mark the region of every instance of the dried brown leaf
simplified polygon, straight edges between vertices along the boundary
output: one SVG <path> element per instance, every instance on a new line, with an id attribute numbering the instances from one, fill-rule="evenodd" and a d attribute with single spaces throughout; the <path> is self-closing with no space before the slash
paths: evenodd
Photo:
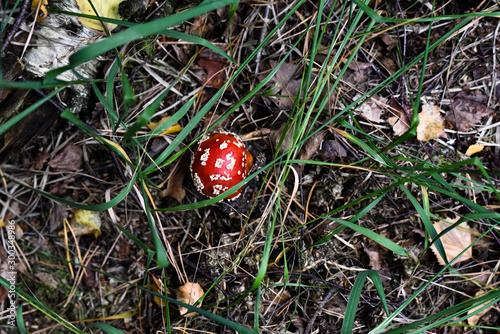
<path id="1" fill-rule="evenodd" d="M 388 252 L 384 248 L 380 247 L 376 242 L 371 241 L 368 245 L 363 244 L 363 249 L 368 256 L 369 261 L 369 265 L 370 265 L 372 269 L 378 271 L 381 275 L 382 282 L 386 282 L 388 277 L 390 277 L 390 271 L 389 266 L 387 262 L 384 258 Z"/>
<path id="2" fill-rule="evenodd" d="M 474 326 L 478 323 L 479 319 L 491 309 L 496 305 L 494 304 L 490 305 L 490 306 L 474 315 L 467 319 L 467 323 L 472 326 Z M 474 308 L 469 310 L 467 314 L 469 314 L 468 315 L 481 308 L 485 306 L 488 302 L 485 303 Z M 485 293 L 485 291 L 484 290 L 480 290 L 476 293 L 475 297 L 477 297 Z"/>
<path id="3" fill-rule="evenodd" d="M 493 111 L 486 106 L 487 101 L 487 97 L 480 95 L 473 95 L 465 91 L 459 93 L 455 99 L 453 99 L 452 104 L 453 108 L 446 115 L 446 119 L 450 122 L 455 124 L 457 130 L 465 132 L 469 131 L 480 122 L 483 117 L 490 115 Z"/>
<path id="4" fill-rule="evenodd" d="M 82 149 L 78 146 L 77 146 L 72 143 L 70 143 L 64 147 L 61 152 L 56 155 L 48 164 L 50 167 L 58 169 L 69 170 L 75 171 L 79 169 L 83 162 L 83 158 Z"/>
<path id="5" fill-rule="evenodd" d="M 164 197 L 168 196 L 176 199 L 180 204 L 187 193 L 186 192 L 182 185 L 184 178 L 186 174 L 189 169 L 186 163 L 182 159 L 181 158 L 170 174 L 168 178 L 167 188 L 161 192 L 161 197 Z"/>
<path id="6" fill-rule="evenodd" d="M 472 243 L 472 235 L 471 230 L 467 222 L 464 222 L 459 225 L 448 232 L 440 238 L 442 244 L 448 261 L 452 261 L 456 257 Z M 459 217 L 453 219 L 447 218 L 446 222 L 440 221 L 433 224 L 435 229 L 438 234 L 440 233 L 451 225 L 458 221 Z M 454 264 L 468 260 L 472 258 L 472 247 L 470 247 L 452 263 Z M 431 247 L 438 260 L 439 264 L 445 265 L 445 262 L 437 250 L 434 244 Z"/>
<path id="7" fill-rule="evenodd" d="M 294 73 L 295 75 L 297 69 L 297 65 L 293 63 L 284 62 L 274 75 L 269 82 L 269 84 L 273 89 L 273 95 L 279 95 L 271 99 L 275 104 L 281 108 L 288 109 L 292 107 L 296 96 L 299 92 L 302 81 L 300 80 L 293 79 Z M 270 61 L 271 68 L 275 68 L 279 63 L 275 61 Z M 263 75 L 259 77 L 262 81 L 267 75 Z"/>
<path id="8" fill-rule="evenodd" d="M 382 123 L 386 121 L 382 117 L 384 114 L 384 109 L 387 103 L 387 99 L 379 96 L 375 96 L 364 103 L 358 109 L 364 117 L 370 121 L 377 123 Z M 358 95 L 353 98 L 356 99 L 360 97 L 360 95 Z"/>
<path id="9" fill-rule="evenodd" d="M 356 61 L 354 60 L 349 64 L 348 68 L 349 68 L 343 78 L 343 81 L 352 84 L 353 86 L 357 86 L 361 84 L 366 84 L 368 81 L 369 75 L 371 71 L 372 64 L 363 62 Z"/>
<path id="10" fill-rule="evenodd" d="M 225 70 L 227 66 L 227 59 L 209 49 L 205 49 L 200 53 L 197 65 L 204 69 L 206 71 L 206 75 L 202 82 L 204 85 L 218 89 L 222 88 L 227 81 L 226 71 Z"/>
<path id="11" fill-rule="evenodd" d="M 400 136 L 407 132 L 410 127 L 410 121 L 404 111 L 399 109 L 392 109 L 391 111 L 392 115 L 387 120 L 390 125 L 392 125 L 393 129 L 394 132 L 396 136 Z"/>
<path id="12" fill-rule="evenodd" d="M 422 111 L 418 114 L 420 121 L 417 127 L 417 139 L 421 141 L 427 141 L 431 139 L 436 139 L 440 137 L 447 137 L 444 131 L 444 119 L 441 115 L 439 107 L 434 105 L 426 104 L 422 104 Z"/>
<path id="13" fill-rule="evenodd" d="M 287 291 L 286 290 L 277 294 L 273 300 L 273 303 L 280 305 L 284 304 L 286 302 L 291 299 L 291 294 Z"/>
<path id="14" fill-rule="evenodd" d="M 190 305 L 193 305 L 203 296 L 204 292 L 200 285 L 197 283 L 193 283 L 189 282 L 179 288 L 177 295 L 177 300 Z M 179 307 L 179 311 L 181 315 L 189 316 L 194 315 L 194 311 L 188 314 L 186 314 L 189 310 L 184 307 Z"/>
<path id="15" fill-rule="evenodd" d="M 391 51 L 397 44 L 397 40 L 390 35 L 384 33 L 379 36 L 382 41 L 387 47 L 387 51 Z"/>
<path id="16" fill-rule="evenodd" d="M 298 159 L 303 160 L 309 160 L 316 153 L 318 153 L 321 144 L 325 135 L 325 132 L 318 132 L 307 140 L 304 144 L 300 152 L 299 151 Z M 274 147 L 277 148 L 280 142 L 281 137 L 286 125 L 284 122 L 281 127 L 277 130 L 272 130 L 269 135 L 269 137 Z M 292 141 L 290 129 L 285 135 L 281 146 L 278 152 L 283 152 L 289 149 Z"/>
<path id="17" fill-rule="evenodd" d="M 306 141 L 303 146 L 300 152 L 299 151 L 298 159 L 301 160 L 310 160 L 313 155 L 317 153 L 325 135 L 325 132 L 321 131 L 319 131 Z"/>
<path id="18" fill-rule="evenodd" d="M 347 157 L 347 151 L 344 147 L 337 139 L 332 139 L 334 140 L 328 140 L 324 141 L 323 148 L 323 154 L 324 154 L 331 159 L 338 158 L 343 158 Z"/>

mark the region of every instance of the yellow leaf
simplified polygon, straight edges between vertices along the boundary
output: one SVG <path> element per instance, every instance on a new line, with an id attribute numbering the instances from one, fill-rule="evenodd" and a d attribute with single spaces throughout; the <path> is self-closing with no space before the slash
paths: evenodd
<path id="1" fill-rule="evenodd" d="M 99 17 L 104 18 L 116 19 L 120 19 L 118 12 L 119 3 L 124 0 L 77 0 L 78 7 L 83 14 L 97 16 L 95 12 L 90 3 L 91 1 Z M 91 19 L 79 17 L 78 19 L 82 24 L 88 28 L 100 31 L 105 31 L 102 23 L 97 19 Z M 114 24 L 102 22 L 107 26 L 108 31 L 112 31 L 117 26 Z"/>
<path id="2" fill-rule="evenodd" d="M 191 283 L 189 282 L 179 288 L 177 295 L 177 300 L 190 305 L 193 305 L 203 296 L 204 292 L 200 285 L 197 283 Z M 179 307 L 179 311 L 181 315 L 190 316 L 194 315 L 193 311 L 192 313 L 186 314 L 189 311 L 183 307 Z M 200 303 L 198 306 L 202 305 Z"/>
<path id="3" fill-rule="evenodd" d="M 93 234 L 97 238 L 101 233 L 100 229 L 101 225 L 101 221 L 100 217 L 99 212 L 88 211 L 86 210 L 79 209 L 75 211 L 71 220 L 71 226 L 76 236 L 82 235 Z"/>
<path id="4" fill-rule="evenodd" d="M 38 22 L 42 22 L 46 17 L 48 13 L 46 7 L 48 4 L 48 0 L 32 0 L 31 7 L 32 11 L 36 13 L 36 21 Z"/>
<path id="5" fill-rule="evenodd" d="M 444 234 L 440 239 L 442 244 L 448 261 L 452 261 L 456 257 L 472 243 L 472 236 L 471 230 L 466 221 Z M 459 217 L 455 219 L 446 219 L 447 222 L 439 221 L 433 224 L 434 228 L 438 234 L 440 233 L 451 225 L 458 221 Z M 468 260 L 472 258 L 472 248 L 470 247 L 452 263 L 454 264 Z M 441 265 L 445 265 L 445 262 L 437 250 L 434 244 L 431 247 L 438 260 Z"/>
<path id="6" fill-rule="evenodd" d="M 474 144 L 470 146 L 469 147 L 466 152 L 465 155 L 470 156 L 477 153 L 481 152 L 484 148 L 484 145 L 478 144 Z"/>
<path id="7" fill-rule="evenodd" d="M 177 121 L 170 127 L 164 131 L 160 134 L 158 135 L 168 135 L 168 134 L 180 132 L 182 129 L 182 128 Z M 154 130 L 155 129 L 164 122 L 166 121 L 171 117 L 165 116 L 159 121 L 157 122 L 151 122 L 147 124 L 147 125 L 150 130 Z"/>
<path id="8" fill-rule="evenodd" d="M 0 221 L 0 228 L 5 227 L 5 224 L 1 218 Z"/>
<path id="9" fill-rule="evenodd" d="M 91 322 L 104 321 L 122 319 L 128 319 L 132 318 L 135 314 L 137 312 L 133 311 L 125 311 L 125 312 L 118 314 L 113 315 L 100 318 L 90 319 L 82 319 L 78 321 L 87 322 Z"/>
<path id="10" fill-rule="evenodd" d="M 444 119 L 440 113 L 440 109 L 436 106 L 428 104 L 422 104 L 422 111 L 418 114 L 420 121 L 419 125 L 417 127 L 417 139 L 421 141 L 427 141 L 431 139 L 436 139 L 440 137 L 447 137 L 444 131 Z"/>

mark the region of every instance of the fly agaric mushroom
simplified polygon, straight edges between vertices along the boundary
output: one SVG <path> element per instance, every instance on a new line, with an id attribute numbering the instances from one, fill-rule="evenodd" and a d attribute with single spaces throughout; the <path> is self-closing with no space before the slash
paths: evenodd
<path id="1" fill-rule="evenodd" d="M 246 178 L 253 164 L 253 158 L 251 154 L 244 146 L 244 144 L 238 136 L 229 132 L 217 132 L 209 135 L 205 135 L 200 142 L 194 152 L 190 167 L 193 180 L 198 190 L 205 195 L 212 198 L 221 194 Z M 237 192 L 227 197 L 227 199 L 235 199 L 241 194 L 241 187 Z"/>

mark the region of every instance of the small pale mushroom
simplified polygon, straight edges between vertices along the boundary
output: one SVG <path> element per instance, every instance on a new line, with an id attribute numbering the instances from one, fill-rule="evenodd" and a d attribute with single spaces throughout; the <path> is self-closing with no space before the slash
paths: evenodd
<path id="1" fill-rule="evenodd" d="M 211 198 L 215 197 L 221 194 L 246 178 L 253 164 L 253 158 L 250 152 L 246 149 L 242 140 L 235 134 L 228 132 L 215 132 L 204 136 L 198 145 L 194 152 L 190 167 L 193 180 L 195 185 L 200 192 Z M 225 199 L 236 199 L 241 193 L 242 187 L 233 194 Z"/>

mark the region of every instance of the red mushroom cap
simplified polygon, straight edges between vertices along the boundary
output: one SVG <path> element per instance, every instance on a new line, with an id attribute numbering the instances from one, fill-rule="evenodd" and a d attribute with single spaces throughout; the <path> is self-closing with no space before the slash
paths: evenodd
<path id="1" fill-rule="evenodd" d="M 253 164 L 253 158 L 249 151 L 244 147 L 244 143 L 237 135 L 227 132 L 217 132 L 203 137 L 194 152 L 190 167 L 193 180 L 198 190 L 205 195 L 209 197 L 215 197 L 221 194 L 246 178 Z M 241 188 L 236 192 L 226 198 L 228 199 L 234 199 L 240 195 L 242 189 Z"/>

